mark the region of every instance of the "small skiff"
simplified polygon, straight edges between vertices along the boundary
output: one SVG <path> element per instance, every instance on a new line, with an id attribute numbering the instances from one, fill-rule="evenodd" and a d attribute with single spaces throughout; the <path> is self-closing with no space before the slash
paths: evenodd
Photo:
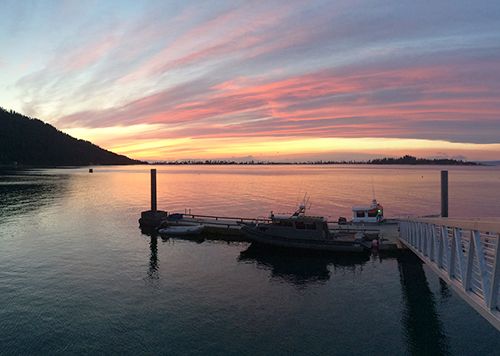
<path id="1" fill-rule="evenodd" d="M 174 236 L 197 235 L 201 233 L 204 228 L 204 226 L 200 224 L 195 224 L 197 225 L 169 225 L 158 230 L 159 233 L 162 234 L 173 236 Z"/>

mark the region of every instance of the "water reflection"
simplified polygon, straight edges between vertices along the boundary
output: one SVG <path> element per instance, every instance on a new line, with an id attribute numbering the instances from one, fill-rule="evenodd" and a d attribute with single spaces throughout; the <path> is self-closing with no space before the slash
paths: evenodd
<path id="1" fill-rule="evenodd" d="M 440 290 L 441 302 L 446 302 L 451 296 L 451 292 L 446 282 L 440 278 L 439 277 Z"/>
<path id="2" fill-rule="evenodd" d="M 150 282 L 158 282 L 160 278 L 159 271 L 158 246 L 158 240 L 159 236 L 155 229 L 145 228 L 140 228 L 141 234 L 149 237 L 149 248 L 150 252 L 149 257 L 149 262 L 147 274 L 146 280 Z"/>
<path id="3" fill-rule="evenodd" d="M 397 259 L 404 302 L 402 320 L 409 353 L 415 355 L 449 355 L 448 341 L 442 329 L 442 325 L 436 310 L 436 306 L 433 294 L 430 289 L 422 266 L 422 262 L 414 255 L 408 252 L 400 255 Z"/>
<path id="4" fill-rule="evenodd" d="M 31 213 L 50 204 L 63 197 L 68 188 L 70 175 L 55 175 L 39 174 L 29 171 L 0 171 L 0 216 L 1 220 L 12 217 Z"/>
<path id="5" fill-rule="evenodd" d="M 329 267 L 333 266 L 333 273 L 339 270 L 344 270 L 355 271 L 357 267 L 364 265 L 370 259 L 369 254 L 329 254 L 314 252 L 299 251 L 271 247 L 255 244 L 251 244 L 248 248 L 239 254 L 238 261 L 244 263 L 255 263 L 257 267 L 270 269 L 272 278 L 278 278 L 299 287 L 317 283 L 324 283 L 330 279 L 332 271 Z"/>
<path id="6" fill-rule="evenodd" d="M 148 279 L 153 280 L 157 280 L 159 279 L 159 275 L 158 252 L 158 239 L 157 235 L 153 234 L 151 234 L 150 242 L 149 247 L 150 245 L 150 258 L 149 262 Z"/>

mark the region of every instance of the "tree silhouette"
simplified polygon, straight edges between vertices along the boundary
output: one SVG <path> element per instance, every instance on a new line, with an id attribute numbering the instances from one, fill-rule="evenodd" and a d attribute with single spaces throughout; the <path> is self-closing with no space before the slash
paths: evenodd
<path id="1" fill-rule="evenodd" d="M 0 107 L 0 165 L 10 165 L 14 164 L 36 166 L 74 166 L 97 165 L 124 165 L 145 163 L 103 149 L 87 141 L 74 138 L 58 130 L 54 127 L 37 119 L 28 117 L 13 111 L 8 111 Z"/>

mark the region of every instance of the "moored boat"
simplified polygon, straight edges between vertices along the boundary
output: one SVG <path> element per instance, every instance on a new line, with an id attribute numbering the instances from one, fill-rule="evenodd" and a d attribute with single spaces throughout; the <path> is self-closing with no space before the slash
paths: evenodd
<path id="1" fill-rule="evenodd" d="M 331 233 L 328 228 L 327 221 L 324 217 L 316 216 L 309 216 L 305 214 L 305 205 L 301 205 L 297 211 L 291 216 L 275 215 L 271 213 L 271 222 L 248 225 L 243 227 L 242 230 L 250 241 L 260 243 L 277 246 L 295 248 L 315 250 L 353 252 L 361 252 L 366 250 L 366 242 L 360 234 L 341 235 Z"/>
<path id="2" fill-rule="evenodd" d="M 171 236 L 178 236 L 199 235 L 203 230 L 205 225 L 194 223 L 168 223 L 158 229 L 158 233 Z"/>
<path id="3" fill-rule="evenodd" d="M 352 223 L 379 223 L 385 220 L 384 219 L 383 206 L 378 203 L 376 199 L 373 199 L 370 206 L 354 206 L 352 209 L 353 214 Z"/>

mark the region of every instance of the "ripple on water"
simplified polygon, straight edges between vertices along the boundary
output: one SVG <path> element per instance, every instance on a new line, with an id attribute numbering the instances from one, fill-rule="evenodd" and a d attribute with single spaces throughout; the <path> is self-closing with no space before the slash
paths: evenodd
<path id="1" fill-rule="evenodd" d="M 2 352 L 9 354 L 75 354 L 79 353 L 172 354 L 413 354 L 494 354 L 500 346 L 497 332 L 416 260 L 406 256 L 352 256 L 293 253 L 259 248 L 246 243 L 230 244 L 207 241 L 200 243 L 176 239 L 163 240 L 142 235 L 137 225 L 138 213 L 149 206 L 149 167 L 96 167 L 92 176 L 85 169 L 26 171 L 20 176 L 0 175 L 0 327 Z M 182 211 L 189 207 L 195 213 L 254 216 L 265 216 L 271 211 L 292 211 L 307 191 L 312 203 L 311 213 L 335 217 L 348 216 L 351 205 L 368 203 L 372 196 L 372 176 L 376 196 L 385 206 L 387 214 L 432 214 L 439 210 L 439 168 L 286 167 L 159 167 L 158 180 L 159 205 L 170 211 Z M 492 169 L 486 174 L 466 168 L 450 168 L 451 211 L 456 215 L 487 215 L 499 202 L 500 170 Z M 11 184 L 19 179 L 27 184 Z"/>

